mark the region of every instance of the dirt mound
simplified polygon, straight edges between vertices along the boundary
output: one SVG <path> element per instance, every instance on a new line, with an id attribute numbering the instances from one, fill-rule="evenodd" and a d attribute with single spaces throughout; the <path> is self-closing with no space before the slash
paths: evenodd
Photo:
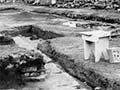
<path id="1" fill-rule="evenodd" d="M 12 13 L 16 12 L 20 12 L 22 10 L 14 7 L 7 7 L 5 8 L 0 8 L 0 13 L 11 13 L 12 11 Z"/>
<path id="2" fill-rule="evenodd" d="M 15 43 L 15 42 L 11 37 L 5 36 L 0 36 L 0 45 L 14 45 Z"/>
<path id="3" fill-rule="evenodd" d="M 40 54 L 35 52 L 29 51 L 29 53 L 21 52 L 16 53 L 12 53 L 5 57 L 0 58 L 0 89 L 18 88 L 21 88 L 21 84 L 23 87 L 26 83 L 28 76 L 29 78 L 31 77 L 35 77 L 41 74 L 41 72 L 45 71 L 44 70 L 45 61 L 44 63 L 43 58 Z"/>
<path id="4" fill-rule="evenodd" d="M 27 12 L 22 12 L 19 14 L 14 15 L 15 18 L 32 18 L 32 14 Z"/>
<path id="5" fill-rule="evenodd" d="M 4 33 L 6 35 L 10 35 L 14 37 L 20 35 L 27 37 L 30 37 L 31 40 L 40 39 L 38 38 L 46 39 L 50 39 L 59 37 L 63 37 L 63 35 L 55 33 L 50 31 L 46 31 L 42 28 L 37 26 L 29 25 L 24 26 L 14 27 L 18 30 L 10 31 L 3 31 L 0 33 Z"/>

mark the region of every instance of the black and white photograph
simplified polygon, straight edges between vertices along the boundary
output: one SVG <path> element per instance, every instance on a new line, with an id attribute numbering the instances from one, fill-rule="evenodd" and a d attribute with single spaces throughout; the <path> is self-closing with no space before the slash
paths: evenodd
<path id="1" fill-rule="evenodd" d="M 0 0 L 0 90 L 120 90 L 120 0 Z"/>

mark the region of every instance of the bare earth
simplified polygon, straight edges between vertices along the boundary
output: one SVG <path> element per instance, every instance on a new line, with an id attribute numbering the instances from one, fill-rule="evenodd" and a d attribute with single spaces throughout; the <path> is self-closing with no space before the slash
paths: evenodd
<path id="1" fill-rule="evenodd" d="M 75 61 L 74 64 L 80 64 L 82 63 L 86 69 L 91 69 L 98 74 L 102 76 L 111 80 L 114 80 L 118 82 L 120 81 L 120 74 L 119 69 L 120 71 L 120 65 L 118 64 L 111 64 L 107 62 L 101 60 L 99 63 L 94 63 L 94 60 L 92 60 L 84 61 L 83 56 L 83 42 L 80 36 L 80 32 L 86 31 L 99 30 L 111 30 L 119 28 L 119 17 L 120 17 L 119 13 L 114 11 L 108 11 L 102 10 L 98 11 L 89 9 L 88 8 L 76 9 L 62 9 L 52 8 L 37 6 L 27 6 L 19 4 L 17 5 L 1 5 L 0 8 L 0 30 L 1 32 L 6 31 L 10 32 L 11 31 L 17 31 L 17 27 L 21 27 L 26 25 L 28 26 L 32 25 L 34 26 L 41 27 L 44 32 L 47 33 L 44 31 L 50 31 L 58 35 L 63 35 L 62 37 L 52 38 L 48 39 L 40 38 L 36 40 L 30 40 L 30 36 L 26 37 L 21 35 L 22 34 L 18 34 L 18 36 L 12 37 L 15 41 L 18 46 L 18 47 L 16 47 L 0 46 L 0 56 L 4 56 L 5 54 L 9 55 L 10 52 L 15 50 L 16 52 L 19 46 L 28 50 L 29 50 L 33 49 L 44 55 L 45 60 L 47 63 L 45 67 L 47 71 L 47 73 L 46 74 L 39 77 L 41 81 L 37 82 L 28 82 L 26 86 L 22 88 L 14 90 L 90 90 L 91 88 L 84 83 L 77 80 L 64 71 L 61 67 L 43 53 L 42 52 L 37 50 L 37 44 L 43 42 L 47 40 L 51 42 L 51 46 L 52 48 L 53 46 L 56 51 L 68 56 Z M 81 14 L 87 16 L 94 15 L 98 17 L 107 18 L 113 19 L 114 20 L 118 19 L 115 23 L 109 23 L 109 19 L 107 22 L 107 20 L 102 22 L 102 21 L 98 19 L 94 20 L 86 20 L 79 18 L 78 19 L 72 18 L 68 16 L 64 16 L 65 13 L 69 13 L 76 14 L 76 15 Z M 119 43 L 119 38 L 114 38 L 110 43 L 111 46 L 120 46 Z M 76 23 L 79 23 L 78 27 L 76 27 Z M 10 8 L 16 8 L 14 9 L 8 9 Z M 115 90 L 119 90 L 120 88 L 119 88 Z M 51 62 L 48 61 L 53 61 Z"/>
<path id="2" fill-rule="evenodd" d="M 79 90 L 87 90 L 91 89 L 82 83 L 78 81 L 63 70 L 61 68 L 58 64 L 54 63 L 51 59 L 44 54 L 39 51 L 38 52 L 43 55 L 46 62 L 45 68 L 47 73 L 44 75 L 40 75 L 42 76 L 36 77 L 41 81 L 35 82 L 29 82 L 23 87 L 17 87 L 15 86 L 3 88 L 0 89 L 7 90 Z M 50 28 L 51 30 L 55 30 L 56 33 L 56 29 L 55 29 L 57 25 L 53 25 L 57 23 L 58 23 L 58 27 L 61 31 L 61 28 L 66 27 L 64 28 L 68 28 L 70 27 L 63 26 L 59 27 L 59 23 L 60 25 L 62 21 L 59 21 L 60 18 L 57 19 L 59 20 L 57 21 L 55 21 L 56 17 L 58 17 L 58 16 L 55 16 L 51 15 L 51 16 L 47 14 L 38 14 L 32 13 L 26 10 L 30 10 L 33 9 L 29 6 L 23 6 L 24 7 L 14 5 L 1 5 L 0 8 L 5 9 L 3 8 L 16 7 L 20 9 L 16 10 L 4 10 L 0 11 L 0 25 L 1 29 L 0 31 L 13 31 L 17 29 L 14 27 L 18 27 L 26 25 L 35 25 L 40 26 L 45 29 L 45 30 Z M 42 39 L 36 40 L 31 41 L 29 38 L 30 37 L 17 36 L 13 38 L 16 44 L 15 46 L 3 45 L 5 46 L 0 46 L 0 56 L 3 57 L 12 53 L 16 53 L 21 51 L 26 52 L 28 51 L 26 50 L 36 50 L 37 45 L 41 40 Z M 59 32 L 62 33 L 66 32 L 68 36 L 69 35 L 72 33 L 73 33 L 73 31 L 69 32 L 65 29 L 62 31 Z M 22 8 L 25 7 L 25 11 L 23 10 L 24 8 Z M 23 49 L 23 50 L 21 49 L 22 47 Z M 50 63 L 48 62 L 51 61 Z M 63 18 L 62 20 L 64 20 Z M 55 27 L 52 27 L 53 26 Z"/>

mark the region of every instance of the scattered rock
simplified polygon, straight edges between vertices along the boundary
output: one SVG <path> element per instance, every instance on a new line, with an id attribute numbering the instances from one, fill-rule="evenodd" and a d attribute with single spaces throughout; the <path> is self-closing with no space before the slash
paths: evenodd
<path id="1" fill-rule="evenodd" d="M 88 90 L 85 88 L 80 88 L 80 90 Z"/>
<path id="2" fill-rule="evenodd" d="M 95 89 L 93 90 L 102 90 L 101 87 L 95 87 Z"/>
<path id="3" fill-rule="evenodd" d="M 12 86 L 10 87 L 15 87 L 11 85 L 18 85 L 18 87 L 20 82 L 20 84 L 24 84 L 26 79 L 28 79 L 28 78 L 27 77 L 34 77 L 33 78 L 29 78 L 30 79 L 35 79 L 35 76 L 36 77 L 37 76 L 41 75 L 42 73 L 40 72 L 45 72 L 45 68 L 44 67 L 45 63 L 42 56 L 39 53 L 39 55 L 37 54 L 36 56 L 36 52 L 28 51 L 27 53 L 25 52 L 20 52 L 12 53 L 2 58 L 0 58 L 0 82 L 1 80 L 0 85 L 0 89 L 1 87 L 2 89 L 1 84 L 3 85 L 3 82 L 4 83 L 8 83 L 9 81 L 9 84 L 6 85 Z M 42 77 L 38 78 L 37 77 L 36 79 L 44 78 Z M 5 86 L 6 84 L 4 84 L 3 88 L 4 87 L 7 87 Z"/>
<path id="4" fill-rule="evenodd" d="M 39 39 L 37 35 L 32 35 L 30 38 L 30 40 L 34 40 Z"/>

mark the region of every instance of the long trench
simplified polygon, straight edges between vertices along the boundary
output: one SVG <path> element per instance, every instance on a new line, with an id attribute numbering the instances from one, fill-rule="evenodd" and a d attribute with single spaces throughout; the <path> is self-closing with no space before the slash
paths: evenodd
<path id="1" fill-rule="evenodd" d="M 28 50 L 34 50 L 40 54 L 44 56 L 44 59 L 46 63 L 45 67 L 47 72 L 45 74 L 38 77 L 37 78 L 41 81 L 37 82 L 29 82 L 28 81 L 27 86 L 22 87 L 22 90 L 91 90 L 91 86 L 83 82 L 81 82 L 81 80 L 69 75 L 69 73 L 65 71 L 63 67 L 62 67 L 56 62 L 43 53 L 39 50 L 37 50 L 37 44 L 40 42 L 51 39 L 68 36 L 72 35 L 76 37 L 79 32 L 79 30 L 76 30 L 76 34 L 75 32 L 74 35 L 72 29 L 71 32 L 63 34 L 63 32 L 56 33 L 53 29 L 53 33 L 52 31 L 46 31 L 39 29 L 41 30 L 37 31 L 39 24 L 41 28 L 43 24 L 43 26 L 45 26 L 49 28 L 46 29 L 51 29 L 48 26 L 51 25 L 58 25 L 62 23 L 62 24 L 65 28 L 66 26 L 69 27 L 68 29 L 72 27 L 72 28 L 76 28 L 75 23 L 77 23 L 78 27 L 90 30 L 93 29 L 106 28 L 104 29 L 111 28 L 115 27 L 115 25 L 107 24 L 101 24 L 101 22 L 97 22 L 98 23 L 96 26 L 95 22 L 92 22 L 92 25 L 90 25 L 90 21 L 82 20 L 77 21 L 73 19 L 59 16 L 54 14 L 38 13 L 33 12 L 29 12 L 19 9 L 18 10 L 14 9 L 10 8 L 12 9 L 7 8 L 9 9 L 1 10 L 0 13 L 1 13 L 0 16 L 1 22 L 0 20 L 1 33 L 5 35 L 10 35 L 18 46 L 24 48 Z M 30 29 L 32 26 L 33 30 L 32 32 L 27 29 Z M 72 26 L 70 23 L 68 22 L 72 22 Z M 15 29 L 19 31 L 17 31 L 13 30 Z M 46 26 L 47 23 L 49 25 L 47 26 Z M 36 26 L 37 24 L 37 27 L 33 27 Z M 14 88 L 12 89 L 14 90 Z"/>
<path id="2" fill-rule="evenodd" d="M 43 30 L 44 31 L 36 32 L 34 33 L 34 31 L 29 33 L 30 32 L 25 30 L 30 29 L 30 27 L 33 27 L 33 31 L 34 30 L 40 29 L 36 27 L 35 28 L 31 25 L 33 25 L 37 22 L 38 24 L 39 20 L 44 20 L 53 18 L 52 19 L 56 18 L 56 17 L 48 15 L 41 14 L 37 15 L 37 14 L 33 14 L 21 11 L 22 10 L 16 10 L 12 8 L 8 8 L 6 9 L 1 11 L 0 14 L 1 12 L 0 19 L 1 17 L 0 25 L 2 29 L 1 32 L 1 34 L 8 35 L 10 35 L 18 46 L 22 48 L 24 48 L 28 50 L 33 50 L 43 56 L 45 61 L 46 65 L 45 64 L 46 73 L 35 78 L 32 80 L 37 79 L 40 81 L 33 81 L 27 82 L 25 86 L 20 87 L 16 88 L 12 87 L 5 87 L 0 89 L 2 89 L 23 90 L 79 90 L 77 89 L 84 90 L 90 90 L 90 87 L 83 83 L 79 81 L 75 78 L 70 75 L 62 69 L 62 67 L 55 62 L 46 55 L 39 50 L 37 50 L 37 45 L 40 41 L 50 39 L 59 37 L 63 37 L 65 35 L 54 33 L 53 33 L 49 31 L 48 32 Z M 16 29 L 20 31 L 14 31 L 14 29 Z M 37 40 L 34 36 L 36 35 L 37 37 Z M 32 35 L 33 32 L 35 35 Z M 36 33 L 37 33 L 38 33 L 37 36 Z M 7 19 L 7 23 L 6 21 Z M 12 27 L 13 29 L 11 29 Z M 35 40 L 33 39 L 35 38 Z M 36 17 L 37 16 L 37 19 Z M 34 37 L 31 37 L 32 36 Z M 32 39 L 34 40 L 31 40 Z"/>

